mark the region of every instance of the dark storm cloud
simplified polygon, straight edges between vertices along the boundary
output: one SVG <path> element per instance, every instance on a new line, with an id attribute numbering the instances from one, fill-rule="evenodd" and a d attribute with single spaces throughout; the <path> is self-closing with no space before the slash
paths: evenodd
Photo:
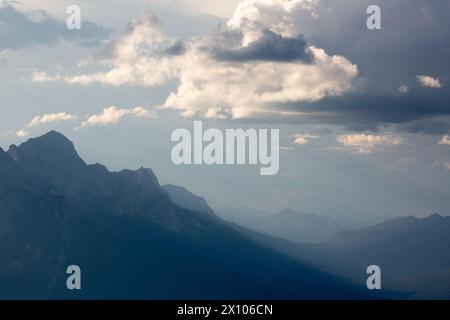
<path id="1" fill-rule="evenodd" d="M 342 97 L 330 97 L 314 103 L 298 103 L 280 104 L 273 106 L 274 110 L 282 110 L 302 113 L 297 117 L 291 115 L 288 121 L 292 123 L 308 123 L 340 125 L 351 131 L 376 131 L 389 126 L 399 131 L 414 133 L 441 134 L 450 132 L 450 94 L 444 90 L 440 90 L 436 93 L 418 88 L 413 93 L 406 95 L 390 93 L 364 92 L 358 92 Z"/>
<path id="2" fill-rule="evenodd" d="M 297 117 L 292 115 L 281 120 L 291 123 L 317 123 L 343 125 L 350 130 L 362 131 L 382 129 L 389 126 L 401 131 L 416 133 L 439 134 L 450 132 L 450 38 L 450 0 L 435 0 L 431 1 L 419 0 L 351 0 L 345 1 L 321 0 L 317 9 L 318 16 L 314 18 L 309 15 L 299 16 L 297 22 L 299 28 L 311 44 L 324 49 L 330 54 L 342 55 L 358 66 L 360 78 L 353 93 L 338 97 L 329 97 L 314 103 L 297 102 L 273 106 L 274 110 L 285 110 L 303 113 Z M 373 4 L 380 5 L 382 17 L 382 29 L 373 31 L 366 28 L 367 7 Z M 443 85 L 442 89 L 424 88 L 417 83 L 416 75 L 427 75 L 439 79 Z M 401 94 L 398 88 L 403 85 L 408 86 L 408 92 Z"/>
<path id="3" fill-rule="evenodd" d="M 422 133 L 434 135 L 450 134 L 450 116 L 439 116 L 437 117 L 425 118 L 397 125 L 396 129 L 400 131 L 404 131 L 412 133 Z"/>
<path id="4" fill-rule="evenodd" d="M 224 48 L 214 48 L 212 51 L 213 56 L 218 60 L 234 62 L 261 61 L 287 62 L 298 61 L 302 61 L 306 63 L 310 63 L 314 60 L 308 48 L 308 44 L 303 36 L 292 38 L 288 37 L 284 37 L 269 30 L 264 30 L 261 37 L 247 46 L 242 48 L 228 50 Z"/>
<path id="5" fill-rule="evenodd" d="M 21 12 L 15 9 L 12 5 L 7 4 L 0 9 L 0 50 L 5 49 L 17 49 L 26 47 L 32 44 L 38 44 L 47 45 L 55 43 L 61 39 L 72 41 L 84 46 L 96 45 L 110 33 L 110 30 L 88 21 L 82 21 L 81 30 L 68 30 L 65 23 L 50 16 L 44 11 L 34 11 L 32 14 L 39 19 L 33 19 Z"/>

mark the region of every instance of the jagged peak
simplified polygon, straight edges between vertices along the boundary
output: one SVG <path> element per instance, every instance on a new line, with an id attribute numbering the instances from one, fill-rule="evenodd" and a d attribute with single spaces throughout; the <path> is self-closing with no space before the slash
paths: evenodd
<path id="1" fill-rule="evenodd" d="M 0 149 L 0 173 L 10 173 L 15 169 L 16 165 L 16 164 L 6 152 L 1 148 Z"/>
<path id="2" fill-rule="evenodd" d="M 43 135 L 35 138 L 31 138 L 18 146 L 14 145 L 11 145 L 7 153 L 14 161 L 19 162 L 25 159 L 30 161 L 45 160 L 52 163 L 56 162 L 68 164 L 66 163 L 81 165 L 85 165 L 84 161 L 79 156 L 72 142 L 62 134 L 53 130 Z"/>

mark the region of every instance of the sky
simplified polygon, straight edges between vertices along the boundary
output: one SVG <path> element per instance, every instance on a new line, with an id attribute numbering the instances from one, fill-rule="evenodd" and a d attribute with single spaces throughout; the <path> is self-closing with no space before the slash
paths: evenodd
<path id="1" fill-rule="evenodd" d="M 0 1 L 0 145 L 3 149 L 52 130 L 60 131 L 74 142 L 79 153 L 89 163 L 104 163 L 111 171 L 151 167 L 162 183 L 181 185 L 206 198 L 213 207 L 244 206 L 275 212 L 286 208 L 336 217 L 347 215 L 364 219 L 381 216 L 449 214 L 450 208 L 450 0 L 235 0 L 113 1 L 99 0 L 91 1 Z M 205 128 L 280 129 L 280 172 L 273 176 L 261 176 L 255 166 L 175 166 L 171 160 L 171 133 L 178 128 L 192 129 L 194 120 L 202 120 Z M 381 8 L 381 30 L 369 30 L 366 25 L 368 6 L 374 4 Z M 82 19 L 80 31 L 66 28 L 68 5 L 79 5 Z"/>

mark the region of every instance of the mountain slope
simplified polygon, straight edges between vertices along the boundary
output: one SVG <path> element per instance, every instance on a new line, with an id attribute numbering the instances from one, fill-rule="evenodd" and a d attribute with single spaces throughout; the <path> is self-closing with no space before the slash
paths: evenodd
<path id="1" fill-rule="evenodd" d="M 215 216 L 214 212 L 209 206 L 205 199 L 201 197 L 195 195 L 183 187 L 168 184 L 161 187 L 168 192 L 171 199 L 174 203 L 185 209 L 192 211 L 197 211 L 205 213 L 211 216 Z"/>
<path id="2" fill-rule="evenodd" d="M 435 214 L 425 218 L 405 217 L 393 219 L 375 226 L 339 233 L 329 239 L 325 244 L 312 246 L 304 245 L 298 246 L 295 254 L 303 259 L 307 258 L 316 265 L 322 265 L 324 270 L 332 270 L 337 274 L 344 276 L 359 282 L 364 280 L 366 267 L 373 264 L 379 265 L 382 270 L 383 283 L 389 288 L 399 290 L 405 290 L 425 296 L 444 297 L 450 296 L 450 292 L 447 285 L 436 286 L 436 283 L 449 283 L 447 278 L 450 267 L 450 252 L 448 248 L 450 244 L 450 218 Z M 291 253 L 295 252 L 291 249 Z"/>
<path id="3" fill-rule="evenodd" d="M 162 189 L 151 170 L 145 169 L 110 172 L 101 165 L 87 165 L 78 156 L 71 142 L 57 132 L 51 132 L 41 137 L 30 140 L 18 147 L 12 146 L 7 154 L 11 161 L 0 151 L 0 291 L 0 298 L 13 299 L 23 298 L 46 299 L 131 299 L 241 299 L 274 298 L 297 299 L 326 298 L 367 298 L 364 292 L 344 281 L 261 246 L 217 219 L 181 208 L 173 203 L 166 191 Z M 82 270 L 82 291 L 68 291 L 65 286 L 67 265 L 78 264 Z"/>
<path id="4" fill-rule="evenodd" d="M 216 214 L 224 220 L 244 227 L 251 227 L 252 223 L 270 214 L 269 212 L 264 211 L 246 207 L 221 207 L 214 210 Z"/>
<path id="5" fill-rule="evenodd" d="M 330 218 L 312 214 L 298 212 L 291 210 L 285 210 L 275 214 L 263 214 L 257 213 L 250 215 L 244 211 L 241 218 L 238 212 L 231 211 L 232 218 L 227 220 L 249 229 L 296 243 L 318 243 L 325 240 L 330 236 L 345 229 Z M 229 210 L 223 216 L 225 220 L 230 217 Z"/>
<path id="6" fill-rule="evenodd" d="M 341 227 L 335 223 L 332 219 L 313 214 L 296 212 L 291 210 L 284 210 L 284 211 L 271 215 L 265 217 L 254 222 L 251 227 L 254 230 L 284 239 L 295 243 L 310 242 L 314 243 L 322 241 L 331 235 L 343 230 Z"/>

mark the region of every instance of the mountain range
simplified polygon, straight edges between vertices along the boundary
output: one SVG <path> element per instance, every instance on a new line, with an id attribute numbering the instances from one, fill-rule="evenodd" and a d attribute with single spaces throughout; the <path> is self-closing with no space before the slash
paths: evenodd
<path id="1" fill-rule="evenodd" d="M 373 226 L 338 233 L 320 244 L 307 244 L 293 245 L 284 243 L 275 245 L 280 252 L 287 253 L 303 261 L 308 260 L 314 265 L 355 282 L 359 283 L 368 277 L 364 269 L 370 265 L 379 265 L 382 271 L 383 288 L 392 291 L 408 293 L 409 298 L 424 299 L 450 299 L 450 253 L 448 249 L 450 245 L 450 217 L 434 214 L 424 218 L 418 218 L 411 216 L 395 218 Z"/>
<path id="2" fill-rule="evenodd" d="M 450 244 L 450 217 L 434 214 L 425 218 L 418 218 L 411 216 L 392 218 L 380 223 L 361 227 L 361 223 L 354 219 L 346 219 L 343 227 L 328 218 L 312 214 L 306 214 L 288 210 L 275 214 L 244 207 L 239 208 L 225 207 L 214 211 L 225 221 L 230 221 L 229 226 L 262 246 L 290 256 L 303 263 L 308 262 L 315 267 L 347 279 L 357 284 L 364 283 L 367 278 L 366 269 L 369 265 L 377 265 L 381 267 L 385 297 L 394 298 L 429 299 L 450 299 L 450 253 L 446 249 Z M 206 207 L 209 213 L 213 212 L 204 199 L 195 195 L 183 188 L 177 188 L 184 196 L 173 197 L 180 207 L 189 207 L 193 210 L 202 210 Z"/>
<path id="3" fill-rule="evenodd" d="M 0 150 L 0 298 L 5 299 L 311 299 L 360 299 L 369 298 L 367 290 L 259 243 L 223 221 L 206 208 L 203 201 L 192 202 L 190 210 L 177 205 L 182 189 L 171 187 L 162 188 L 152 170 L 144 169 L 110 172 L 101 164 L 88 165 L 78 155 L 72 142 L 58 132 L 52 131 L 40 137 L 29 140 L 19 146 L 11 146 L 7 152 Z M 79 265 L 82 271 L 82 289 L 71 291 L 66 289 L 67 265 Z"/>
<path id="4" fill-rule="evenodd" d="M 329 237 L 341 231 L 347 230 L 345 227 L 337 223 L 331 218 L 311 213 L 303 213 L 288 209 L 272 214 L 262 211 L 246 208 L 221 208 L 215 212 L 225 220 L 239 225 L 246 228 L 295 243 L 319 243 L 326 240 Z"/>

